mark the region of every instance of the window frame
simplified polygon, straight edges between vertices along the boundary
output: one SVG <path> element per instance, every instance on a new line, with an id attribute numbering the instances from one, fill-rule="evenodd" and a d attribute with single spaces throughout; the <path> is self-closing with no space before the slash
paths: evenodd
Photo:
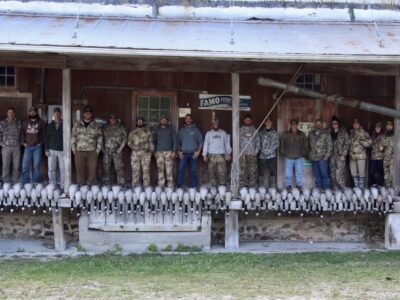
<path id="1" fill-rule="evenodd" d="M 143 96 L 150 97 L 154 96 L 157 97 L 171 97 L 171 117 L 170 122 L 173 127 L 177 130 L 178 123 L 177 110 L 177 91 L 172 91 L 152 89 L 144 89 L 142 90 L 136 90 L 132 92 L 132 106 L 131 104 L 132 112 L 132 116 L 131 125 L 133 130 L 136 126 L 136 123 L 138 115 L 138 101 L 139 97 Z M 149 120 L 146 120 L 147 124 Z"/>
<path id="2" fill-rule="evenodd" d="M 5 65 L 1 65 L 0 67 L 5 67 L 5 68 L 9 67 L 13 67 L 14 69 L 14 86 L 4 86 L 0 85 L 0 91 L 5 91 L 3 92 L 12 91 L 16 91 L 18 86 L 19 73 L 19 69 L 17 67 L 13 66 Z"/>

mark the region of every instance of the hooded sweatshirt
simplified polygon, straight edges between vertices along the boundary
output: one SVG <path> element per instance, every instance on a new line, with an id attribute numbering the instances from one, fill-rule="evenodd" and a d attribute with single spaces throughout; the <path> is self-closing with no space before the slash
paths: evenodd
<path id="1" fill-rule="evenodd" d="M 29 118 L 22 122 L 21 129 L 21 143 L 23 144 L 27 144 L 27 146 L 30 146 L 43 145 L 44 141 L 44 122 L 39 118 L 41 117 L 37 116 L 33 119 Z"/>

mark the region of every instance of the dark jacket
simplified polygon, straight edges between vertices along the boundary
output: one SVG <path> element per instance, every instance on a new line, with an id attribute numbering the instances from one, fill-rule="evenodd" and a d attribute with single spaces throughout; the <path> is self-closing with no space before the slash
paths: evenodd
<path id="1" fill-rule="evenodd" d="M 42 145 L 44 144 L 44 137 L 45 125 L 43 121 L 41 120 L 39 116 L 38 116 L 33 120 L 29 118 L 23 121 L 21 127 L 21 144 L 27 144 L 27 146 L 31 146 Z"/>
<path id="2" fill-rule="evenodd" d="M 193 124 L 193 125 L 184 127 L 179 130 L 178 139 L 178 146 L 180 150 L 184 153 L 193 153 L 202 147 L 203 141 L 202 135 L 199 129 Z"/>
<path id="3" fill-rule="evenodd" d="M 172 126 L 168 126 L 164 127 L 159 126 L 155 129 L 154 134 L 154 141 L 155 151 L 176 151 L 177 149 L 177 135 L 175 130 Z"/>
<path id="4" fill-rule="evenodd" d="M 307 139 L 305 135 L 302 131 L 298 130 L 295 134 L 290 131 L 284 133 L 281 139 L 280 144 L 280 154 L 286 158 L 294 159 L 301 158 L 305 158 L 308 153 L 308 143 Z"/>
<path id="5" fill-rule="evenodd" d="M 61 122 L 57 128 L 56 124 L 53 120 L 48 126 L 46 130 L 45 139 L 45 151 L 52 150 L 59 151 L 63 151 L 63 123 Z"/>

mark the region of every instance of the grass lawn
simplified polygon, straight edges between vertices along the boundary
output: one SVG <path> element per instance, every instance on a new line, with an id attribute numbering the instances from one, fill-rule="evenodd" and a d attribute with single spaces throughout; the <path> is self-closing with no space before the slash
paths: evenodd
<path id="1" fill-rule="evenodd" d="M 0 262 L 0 299 L 80 299 L 84 298 L 101 299 L 269 299 L 400 299 L 400 252 L 371 252 L 369 253 L 326 253 L 263 255 L 240 254 L 216 254 L 160 255 L 156 254 L 124 256 L 112 255 L 87 256 L 44 262 L 36 260 L 16 260 Z"/>

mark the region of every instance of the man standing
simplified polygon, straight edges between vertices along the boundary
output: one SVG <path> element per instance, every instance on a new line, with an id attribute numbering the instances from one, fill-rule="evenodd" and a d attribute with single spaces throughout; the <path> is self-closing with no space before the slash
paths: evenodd
<path id="1" fill-rule="evenodd" d="M 155 154 L 158 170 L 158 186 L 164 187 L 166 182 L 168 187 L 174 187 L 173 170 L 174 160 L 176 155 L 177 145 L 177 137 L 176 130 L 172 126 L 168 124 L 169 119 L 165 116 L 161 116 L 159 126 L 155 130 L 155 141 L 154 139 Z"/>
<path id="2" fill-rule="evenodd" d="M 223 185 L 226 186 L 227 182 L 227 167 L 226 162 L 231 159 L 231 155 L 232 149 L 231 149 L 229 137 L 226 132 L 219 127 L 219 119 L 212 120 L 212 129 L 206 133 L 203 148 L 203 160 L 208 163 L 208 167 L 209 181 L 211 186 Z"/>
<path id="3" fill-rule="evenodd" d="M 20 164 L 20 141 L 21 123 L 16 119 L 15 114 L 15 109 L 11 107 L 7 109 L 7 117 L 0 122 L 0 144 L 2 147 L 2 176 L 3 182 L 8 183 L 14 183 L 18 180 Z M 12 167 L 12 175 L 10 179 L 10 164 Z"/>
<path id="4" fill-rule="evenodd" d="M 56 168 L 58 162 L 60 176 L 60 180 L 59 182 L 62 190 L 64 186 L 64 171 L 63 148 L 63 125 L 61 116 L 61 112 L 60 108 L 56 107 L 53 111 L 53 120 L 48 126 L 46 131 L 45 140 L 45 152 L 48 159 L 48 175 L 50 183 L 56 185 L 57 181 L 56 176 Z"/>
<path id="5" fill-rule="evenodd" d="M 92 185 L 96 183 L 96 175 L 98 154 L 99 154 L 102 148 L 102 132 L 100 128 L 93 119 L 93 113 L 91 107 L 85 106 L 83 113 L 83 120 L 76 122 L 72 129 L 71 144 L 75 159 L 75 164 L 77 176 L 76 175 L 77 183 L 81 185 L 86 183 Z"/>
<path id="6" fill-rule="evenodd" d="M 271 118 L 267 118 L 264 124 L 264 128 L 259 132 L 260 142 L 259 166 L 260 180 L 260 186 L 263 186 L 264 184 L 265 177 L 267 177 L 267 187 L 277 187 L 276 179 L 277 165 L 277 160 L 276 153 L 279 146 L 279 138 L 276 130 L 272 128 L 272 122 Z"/>
<path id="7" fill-rule="evenodd" d="M 369 167 L 369 184 L 372 186 L 383 186 L 384 182 L 384 171 L 383 164 L 384 154 L 381 146 L 382 144 L 382 140 L 384 135 L 382 122 L 377 122 L 375 126 L 374 130 L 371 135 L 372 144 L 371 149 L 371 155 Z"/>
<path id="8" fill-rule="evenodd" d="M 258 177 L 257 156 L 259 152 L 260 148 L 260 140 L 259 136 L 256 131 L 256 128 L 252 124 L 252 117 L 247 114 L 243 120 L 243 124 L 240 128 L 240 153 L 242 154 L 239 161 L 240 167 L 240 186 L 255 187 L 257 186 Z"/>
<path id="9" fill-rule="evenodd" d="M 297 188 L 302 188 L 302 168 L 304 159 L 308 152 L 308 146 L 307 139 L 305 135 L 302 131 L 298 130 L 298 120 L 294 118 L 291 122 L 291 127 L 289 131 L 284 133 L 281 139 L 280 146 L 280 154 L 284 157 L 285 161 L 285 185 L 287 189 L 291 188 L 292 183 L 293 169 L 295 169 L 295 174 L 296 184 Z"/>
<path id="10" fill-rule="evenodd" d="M 190 187 L 196 188 L 198 185 L 197 169 L 198 161 L 203 142 L 202 134 L 195 124 L 193 124 L 193 120 L 192 115 L 188 114 L 185 117 L 185 126 L 179 130 L 178 137 L 179 165 L 178 170 L 177 187 L 179 188 L 183 186 L 184 182 L 184 177 L 186 169 L 187 164 L 190 163 L 191 177 L 191 182 Z"/>
<path id="11" fill-rule="evenodd" d="M 114 113 L 109 114 L 109 122 L 103 130 L 103 137 L 104 141 L 103 152 L 103 183 L 107 185 L 111 185 L 110 170 L 111 166 L 113 163 L 116 173 L 117 177 L 117 181 L 119 185 L 125 185 L 124 174 L 124 166 L 123 161 L 122 152 L 127 142 L 127 133 L 123 126 L 118 122 L 118 119 Z"/>
<path id="12" fill-rule="evenodd" d="M 386 124 L 386 129 L 385 134 L 382 139 L 381 150 L 382 151 L 383 151 L 384 156 L 383 160 L 384 170 L 384 174 L 385 186 L 388 187 L 393 187 L 393 180 L 394 158 L 394 137 L 393 124 L 391 121 L 387 121 Z"/>
<path id="13" fill-rule="evenodd" d="M 317 119 L 314 124 L 314 129 L 310 132 L 309 137 L 309 143 L 310 151 L 309 156 L 312 163 L 312 172 L 315 179 L 315 187 L 321 189 L 329 189 L 331 185 L 329 173 L 329 166 L 328 161 L 330 157 L 332 150 L 332 141 L 328 131 L 322 128 L 322 119 Z"/>
<path id="14" fill-rule="evenodd" d="M 136 123 L 136 128 L 129 134 L 128 141 L 128 146 L 132 149 L 131 156 L 132 180 L 132 186 L 136 186 L 140 184 L 140 174 L 142 174 L 143 187 L 147 187 L 150 186 L 150 170 L 151 156 L 154 151 L 153 135 L 151 131 L 145 125 L 145 118 L 139 117 Z"/>
<path id="15" fill-rule="evenodd" d="M 40 118 L 37 113 L 37 108 L 31 107 L 28 118 L 24 121 L 21 126 L 21 143 L 24 147 L 24 151 L 22 165 L 22 182 L 23 184 L 31 182 L 30 175 L 30 167 L 32 163 L 32 179 L 33 183 L 39 183 L 41 180 L 40 171 L 42 151 L 42 146 L 44 143 L 44 122 Z"/>
<path id="16" fill-rule="evenodd" d="M 355 187 L 364 188 L 365 184 L 365 172 L 366 162 L 367 156 L 366 149 L 371 146 L 372 142 L 367 132 L 361 126 L 358 119 L 354 119 L 353 124 L 353 128 L 350 135 L 350 168 L 351 174 L 353 178 Z"/>
<path id="17" fill-rule="evenodd" d="M 349 151 L 350 141 L 349 136 L 345 128 L 340 126 L 339 120 L 333 115 L 331 122 L 331 132 L 332 148 L 332 152 L 331 156 L 329 160 L 330 171 L 332 183 L 332 187 L 335 189 L 341 188 L 342 190 L 345 186 L 346 172 L 345 173 L 346 165 L 346 157 Z"/>

